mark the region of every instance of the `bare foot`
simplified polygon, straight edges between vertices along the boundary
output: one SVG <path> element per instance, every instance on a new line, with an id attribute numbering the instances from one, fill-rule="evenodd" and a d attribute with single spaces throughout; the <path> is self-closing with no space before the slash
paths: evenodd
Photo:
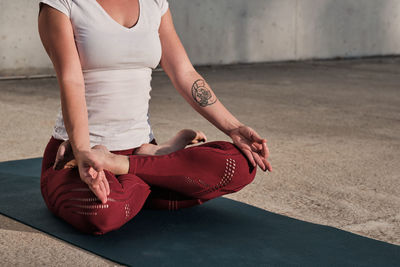
<path id="1" fill-rule="evenodd" d="M 65 164 L 63 168 L 65 169 L 66 168 L 75 168 L 77 167 L 77 163 L 75 159 L 74 159 L 70 161 Z"/>
<path id="2" fill-rule="evenodd" d="M 163 155 L 171 153 L 184 148 L 188 145 L 195 144 L 207 141 L 206 137 L 204 133 L 200 131 L 196 131 L 189 129 L 183 129 L 177 133 L 174 137 L 165 143 L 158 145 L 148 144 L 144 144 L 134 152 L 135 155 Z"/>
<path id="3" fill-rule="evenodd" d="M 111 172 L 116 175 L 127 174 L 129 170 L 129 160 L 128 156 L 115 154 L 110 152 L 104 145 L 96 145 L 91 148 L 93 152 L 97 153 L 101 158 L 102 156 L 103 165 L 103 169 L 105 169 Z"/>
<path id="4" fill-rule="evenodd" d="M 104 165 L 103 168 L 111 172 L 116 175 L 119 175 L 128 173 L 129 167 L 129 162 L 128 157 L 121 155 L 117 155 L 110 152 L 105 146 L 101 145 L 96 145 L 92 147 L 93 151 L 98 154 L 99 157 L 102 157 Z M 60 144 L 56 157 L 56 161 L 54 165 L 56 170 L 70 168 L 78 168 L 77 163 L 74 157 L 71 146 L 69 140 L 67 140 Z"/>
<path id="5" fill-rule="evenodd" d="M 184 130 L 181 131 L 192 131 L 196 133 L 196 136 L 191 140 L 190 144 L 196 144 L 202 142 L 206 142 L 207 140 L 206 136 L 205 135 L 202 131 L 196 131 L 184 129 Z M 188 134 L 188 137 L 190 137 L 190 133 L 189 132 L 183 133 L 184 135 L 187 134 Z"/>
<path id="6" fill-rule="evenodd" d="M 54 169 L 57 170 L 64 168 L 65 164 L 69 164 L 68 166 L 74 166 L 68 163 L 70 163 L 74 158 L 74 157 L 71 145 L 69 141 L 70 140 L 64 140 L 59 146 L 56 156 L 55 162 L 53 166 Z"/>
<path id="7" fill-rule="evenodd" d="M 172 138 L 168 141 L 160 145 L 144 144 L 135 151 L 134 155 L 166 155 L 186 147 L 188 145 L 195 144 L 208 141 L 204 133 L 200 131 L 196 131 L 189 129 L 184 129 L 180 131 Z M 96 145 L 91 148 L 101 157 L 103 157 L 104 169 L 108 170 L 114 174 L 119 175 L 128 173 L 129 167 L 129 161 L 127 156 L 119 155 L 112 153 L 103 145 Z M 55 163 L 56 169 L 69 168 L 77 168 L 77 163 L 74 157 L 69 140 L 65 140 L 60 146 L 58 150 Z"/>
<path id="8" fill-rule="evenodd" d="M 156 155 L 157 151 L 160 149 L 160 145 L 149 144 L 145 143 L 146 144 L 142 144 L 134 153 L 134 155 Z"/>

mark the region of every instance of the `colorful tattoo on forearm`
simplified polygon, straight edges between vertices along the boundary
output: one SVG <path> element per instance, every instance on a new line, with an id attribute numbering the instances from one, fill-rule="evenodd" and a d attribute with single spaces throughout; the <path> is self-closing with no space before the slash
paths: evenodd
<path id="1" fill-rule="evenodd" d="M 197 79 L 193 84 L 191 89 L 194 100 L 202 107 L 206 107 L 206 106 L 214 104 L 217 100 L 216 96 L 212 93 L 211 89 L 207 88 L 207 86 L 206 82 L 202 79 Z"/>

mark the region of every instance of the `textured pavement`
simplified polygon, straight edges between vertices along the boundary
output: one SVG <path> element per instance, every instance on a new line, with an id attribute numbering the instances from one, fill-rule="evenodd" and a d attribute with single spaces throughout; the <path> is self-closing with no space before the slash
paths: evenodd
<path id="1" fill-rule="evenodd" d="M 198 68 L 224 105 L 243 122 L 257 130 L 261 136 L 267 138 L 271 154 L 270 159 L 274 169 L 271 174 L 259 171 L 254 182 L 239 192 L 226 196 L 273 212 L 307 221 L 332 226 L 372 238 L 400 245 L 400 151 L 400 58 L 393 57 L 357 60 L 325 61 L 239 65 Z M 50 137 L 60 100 L 57 82 L 55 78 L 0 81 L 0 161 L 40 157 Z M 58 266 L 68 265 L 107 266 L 115 264 L 0 215 L 0 265 L 35 265 Z M 194 111 L 175 90 L 164 73 L 158 71 L 153 74 L 150 118 L 156 138 L 159 142 L 163 142 L 182 128 L 202 129 L 210 140 L 230 140 Z"/>

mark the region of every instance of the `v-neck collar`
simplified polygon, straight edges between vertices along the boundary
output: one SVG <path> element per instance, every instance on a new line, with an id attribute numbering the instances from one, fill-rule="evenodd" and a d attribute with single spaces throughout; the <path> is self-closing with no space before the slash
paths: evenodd
<path id="1" fill-rule="evenodd" d="M 142 6 L 142 2 L 141 0 L 137 0 L 138 2 L 139 9 L 139 13 L 138 18 L 135 24 L 129 28 L 117 22 L 102 6 L 97 0 L 93 0 L 98 7 L 101 11 L 106 17 L 121 28 L 127 31 L 131 31 L 135 30 L 138 26 L 141 20 L 143 10 Z"/>

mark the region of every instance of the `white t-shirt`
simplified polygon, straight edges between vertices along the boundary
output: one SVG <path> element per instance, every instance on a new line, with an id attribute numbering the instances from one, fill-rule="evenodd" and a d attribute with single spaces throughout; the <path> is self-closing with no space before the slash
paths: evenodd
<path id="1" fill-rule="evenodd" d="M 90 145 L 103 144 L 110 150 L 122 150 L 137 147 L 152 140 L 153 135 L 149 121 L 148 109 L 151 87 L 150 83 L 152 71 L 159 63 L 161 56 L 161 46 L 158 31 L 162 15 L 168 10 L 168 0 L 139 0 L 139 17 L 137 23 L 131 28 L 125 27 L 114 20 L 102 7 L 96 0 L 39 0 L 55 8 L 69 17 L 73 28 L 74 36 L 82 67 L 85 85 L 85 95 L 87 107 Z M 54 138 L 64 140 L 68 139 L 60 106 L 52 134 Z"/>

